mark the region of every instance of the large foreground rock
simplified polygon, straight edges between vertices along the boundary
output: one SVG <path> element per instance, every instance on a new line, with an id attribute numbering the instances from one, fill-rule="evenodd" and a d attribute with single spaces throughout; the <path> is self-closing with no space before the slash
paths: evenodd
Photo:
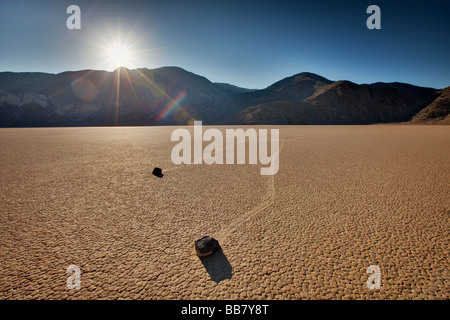
<path id="1" fill-rule="evenodd" d="M 195 242 L 195 247 L 197 254 L 200 258 L 206 257 L 212 254 L 216 250 L 219 248 L 219 244 L 217 240 L 208 236 L 206 236 L 196 241 Z"/>

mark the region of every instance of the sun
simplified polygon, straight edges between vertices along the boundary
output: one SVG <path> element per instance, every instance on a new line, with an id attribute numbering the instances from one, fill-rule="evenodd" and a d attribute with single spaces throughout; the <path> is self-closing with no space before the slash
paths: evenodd
<path id="1" fill-rule="evenodd" d="M 107 22 L 104 29 L 93 30 L 91 37 L 85 40 L 92 45 L 92 54 L 95 54 L 98 64 L 97 70 L 100 68 L 105 70 L 112 71 L 122 67 L 129 69 L 136 69 L 138 66 L 147 65 L 149 52 L 157 49 L 147 48 L 148 42 L 148 38 L 150 34 L 136 31 L 135 26 L 128 30 L 121 29 L 120 23 L 111 27 Z"/>
<path id="2" fill-rule="evenodd" d="M 127 65 L 130 61 L 132 58 L 131 52 L 127 46 L 123 44 L 115 44 L 108 48 L 108 53 L 110 61 L 118 67 L 123 67 Z"/>

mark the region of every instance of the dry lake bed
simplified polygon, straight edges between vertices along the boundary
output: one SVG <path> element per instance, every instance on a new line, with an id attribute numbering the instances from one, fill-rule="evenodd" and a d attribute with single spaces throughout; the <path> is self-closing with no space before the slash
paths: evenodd
<path id="1" fill-rule="evenodd" d="M 175 165 L 171 159 L 173 127 L 0 128 L 0 299 L 450 299 L 449 251 L 450 239 L 450 126 L 373 125 L 369 126 L 279 126 L 280 137 L 279 170 L 276 175 L 260 175 L 261 164 L 219 165 Z M 194 241 L 206 235 L 219 240 L 221 250 L 202 260 L 195 254 Z M 69 289 L 67 268 L 72 265 L 79 266 L 79 289 Z M 379 289 L 369 289 L 367 282 L 374 275 L 366 272 L 371 265 L 379 267 Z M 164 169 L 162 178 L 151 175 L 154 166 Z"/>

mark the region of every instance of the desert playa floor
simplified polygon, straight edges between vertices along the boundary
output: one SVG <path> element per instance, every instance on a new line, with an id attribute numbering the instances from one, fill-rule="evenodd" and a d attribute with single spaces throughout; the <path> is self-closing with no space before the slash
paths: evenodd
<path id="1" fill-rule="evenodd" d="M 169 140 L 174 127 L 56 128 L 0 129 L 0 299 L 450 299 L 449 255 L 450 241 L 450 126 L 405 126 L 377 125 L 370 126 L 280 126 L 280 170 L 275 176 L 260 176 L 261 165 L 173 165 L 170 154 L 175 143 Z M 195 255 L 194 241 L 206 235 L 216 238 L 221 245 L 221 250 L 202 260 Z M 67 289 L 67 267 L 73 264 L 81 268 L 81 289 Z M 380 267 L 381 289 L 369 290 L 366 283 L 370 275 L 366 271 L 371 264 Z M 155 166 L 162 167 L 164 176 L 159 178 L 150 174 Z"/>

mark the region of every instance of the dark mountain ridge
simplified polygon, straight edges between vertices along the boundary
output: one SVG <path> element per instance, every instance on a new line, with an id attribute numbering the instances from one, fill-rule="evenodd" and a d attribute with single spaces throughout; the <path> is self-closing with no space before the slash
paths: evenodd
<path id="1" fill-rule="evenodd" d="M 252 90 L 221 83 L 213 83 L 206 78 L 177 67 L 164 67 L 151 70 L 144 68 L 130 70 L 125 68 L 119 68 L 112 72 L 92 70 L 70 71 L 57 74 L 0 72 L 0 127 L 27 126 L 76 126 L 107 125 L 185 125 L 197 118 L 207 124 L 364 124 L 415 121 L 411 123 L 438 123 L 448 116 L 448 88 L 440 90 L 420 87 L 402 83 L 379 83 L 358 85 L 349 81 L 332 81 L 313 73 L 303 72 L 281 80 L 261 90 Z"/>

